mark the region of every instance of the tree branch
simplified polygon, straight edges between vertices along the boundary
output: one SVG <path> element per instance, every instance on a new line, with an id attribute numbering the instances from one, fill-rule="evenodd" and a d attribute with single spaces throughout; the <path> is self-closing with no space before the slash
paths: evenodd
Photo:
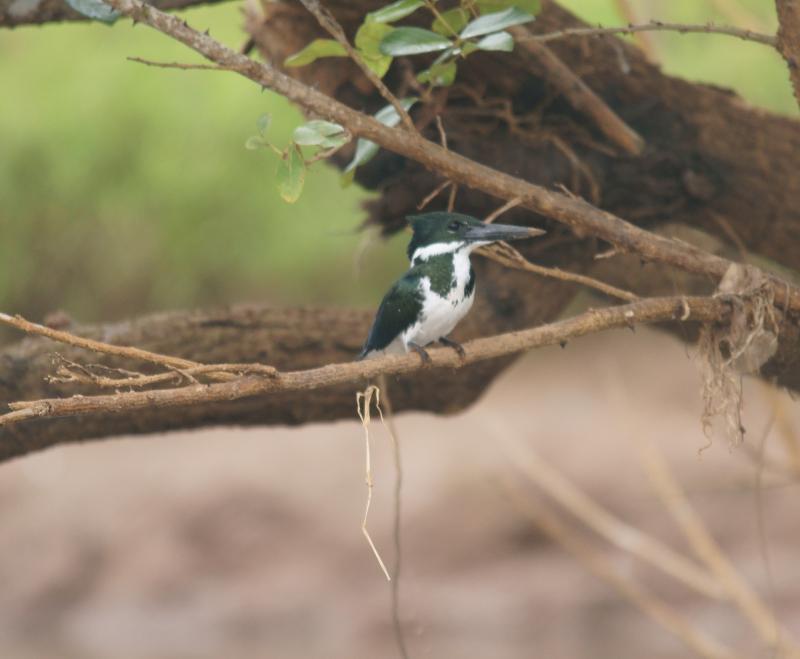
<path id="1" fill-rule="evenodd" d="M 64 0 L 0 0 L 0 28 L 6 27 L 11 28 L 22 25 L 37 24 L 65 21 L 87 21 L 91 19 L 71 8 Z M 216 4 L 224 0 L 152 0 L 152 5 L 162 10 L 179 10 L 203 4 Z"/>
<path id="2" fill-rule="evenodd" d="M 612 142 L 629 155 L 638 156 L 646 146 L 643 138 L 630 127 L 556 55 L 544 44 L 535 39 L 530 39 L 531 34 L 524 26 L 516 26 L 509 29 L 520 46 L 537 60 L 544 70 L 546 79 L 565 96 L 575 109 L 586 114 L 592 119 L 599 130 Z"/>
<path id="3" fill-rule="evenodd" d="M 619 327 L 633 327 L 637 324 L 669 321 L 714 322 L 725 323 L 729 316 L 731 306 L 721 299 L 704 297 L 653 298 L 615 307 L 592 310 L 569 319 L 531 329 L 474 340 L 464 344 L 466 354 L 463 359 L 453 350 L 442 348 L 430 350 L 431 364 L 425 365 L 416 354 L 393 355 L 357 362 L 338 363 L 308 370 L 283 372 L 272 378 L 241 377 L 231 382 L 206 385 L 200 384 L 177 388 L 92 396 L 79 396 L 9 403 L 10 412 L 0 417 L 0 428 L 33 419 L 50 419 L 74 416 L 89 417 L 99 415 L 116 414 L 150 408 L 159 409 L 191 405 L 195 406 L 292 391 L 311 391 L 339 385 L 362 383 L 382 375 L 401 375 L 427 368 L 460 368 L 474 363 L 511 355 L 536 348 L 560 343 L 588 334 Z"/>
<path id="4" fill-rule="evenodd" d="M 361 56 L 350 43 L 342 28 L 330 12 L 325 9 L 318 0 L 300 0 L 304 7 L 316 18 L 318 22 L 336 41 L 340 43 L 351 58 L 386 101 L 394 107 L 406 128 L 412 132 L 418 132 L 409 114 L 396 97 L 386 86 L 381 79 L 367 64 Z"/>
<path id="5" fill-rule="evenodd" d="M 795 0 L 776 0 L 776 7 L 779 20 L 779 28 L 777 40 L 777 48 L 782 55 L 788 66 L 796 100 L 800 106 L 800 4 Z"/>
<path id="6" fill-rule="evenodd" d="M 229 68 L 284 96 L 309 111 L 341 124 L 355 136 L 364 137 L 394 152 L 415 160 L 429 169 L 452 180 L 505 200 L 520 198 L 524 207 L 567 225 L 580 235 L 593 235 L 609 242 L 622 252 L 635 252 L 645 259 L 669 264 L 690 271 L 720 279 L 731 265 L 730 261 L 666 238 L 658 237 L 582 200 L 548 190 L 478 163 L 402 129 L 389 127 L 276 70 L 273 66 L 256 62 L 227 48 L 212 38 L 193 29 L 181 20 L 135 0 L 109 0 L 109 4 L 122 13 L 175 38 L 210 60 Z M 800 290 L 773 275 L 766 275 L 776 303 L 795 312 L 800 312 Z"/>
<path id="7" fill-rule="evenodd" d="M 774 47 L 778 47 L 778 39 L 774 36 L 731 26 L 716 25 L 712 23 L 700 24 L 688 24 L 672 23 L 654 20 L 645 24 L 631 24 L 624 26 L 566 28 L 544 34 L 531 34 L 524 38 L 528 41 L 548 42 L 569 37 L 593 37 L 623 34 L 633 34 L 645 32 L 660 31 L 676 32 L 681 34 L 694 33 L 717 34 L 735 37 L 740 39 Z"/>

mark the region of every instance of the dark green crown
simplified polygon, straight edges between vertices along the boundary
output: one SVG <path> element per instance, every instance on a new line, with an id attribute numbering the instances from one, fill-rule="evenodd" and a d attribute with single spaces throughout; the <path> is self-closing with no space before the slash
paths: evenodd
<path id="1" fill-rule="evenodd" d="M 471 227 L 482 226 L 482 222 L 476 218 L 464 214 L 448 212 L 432 212 L 407 217 L 413 231 L 413 236 L 408 246 L 407 252 L 409 259 L 418 248 L 438 243 L 467 242 L 466 234 Z"/>

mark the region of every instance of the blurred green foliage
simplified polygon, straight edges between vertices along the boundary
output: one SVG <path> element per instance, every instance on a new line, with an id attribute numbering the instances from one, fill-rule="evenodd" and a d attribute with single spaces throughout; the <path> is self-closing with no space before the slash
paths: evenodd
<path id="1" fill-rule="evenodd" d="M 274 115 L 269 137 L 282 147 L 301 118 L 286 102 L 231 73 L 155 69 L 124 60 L 131 55 L 166 61 L 199 61 L 188 50 L 149 29 L 123 21 L 111 28 L 95 23 L 0 30 L 0 255 L 0 309 L 36 317 L 58 308 L 82 320 L 111 319 L 147 310 L 260 300 L 288 303 L 374 303 L 390 278 L 403 268 L 403 236 L 369 250 L 361 275 L 355 274 L 354 259 L 365 239 L 358 229 L 364 215 L 359 205 L 367 196 L 355 187 L 340 189 L 337 173 L 321 162 L 312 168 L 301 201 L 289 206 L 279 199 L 275 183 L 277 157 L 266 150 L 246 151 L 243 145 L 262 112 Z M 784 65 L 771 49 L 723 37 L 657 34 L 653 37 L 668 72 L 733 88 L 755 103 L 787 114 L 795 111 Z M 224 3 L 184 13 L 189 22 L 237 48 L 243 40 L 238 4 Z M 700 0 L 674 0 L 658 4 L 658 19 L 687 21 L 724 20 Z M 568 0 L 564 3 L 592 22 L 619 23 L 613 0 Z M 773 3 L 762 0 L 738 0 L 774 30 Z"/>

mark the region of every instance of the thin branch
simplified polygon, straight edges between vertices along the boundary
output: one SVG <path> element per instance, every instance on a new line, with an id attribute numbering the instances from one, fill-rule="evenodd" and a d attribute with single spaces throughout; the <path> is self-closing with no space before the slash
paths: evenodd
<path id="1" fill-rule="evenodd" d="M 669 238 L 661 237 L 631 224 L 580 199 L 574 199 L 488 167 L 441 147 L 406 130 L 389 127 L 280 72 L 270 65 L 252 60 L 227 48 L 209 36 L 195 30 L 179 19 L 136 0 L 107 0 L 113 8 L 178 40 L 210 60 L 225 66 L 296 103 L 304 109 L 342 125 L 354 136 L 366 138 L 393 152 L 416 161 L 437 174 L 501 199 L 521 197 L 526 208 L 569 226 L 580 235 L 591 235 L 609 242 L 621 252 L 635 252 L 646 260 L 663 263 L 719 279 L 726 273 L 732 262 Z M 766 275 L 776 304 L 800 312 L 800 290 L 773 275 Z"/>
<path id="2" fill-rule="evenodd" d="M 531 32 L 523 26 L 515 26 L 509 30 L 524 49 L 535 58 L 544 70 L 546 79 L 559 90 L 575 109 L 589 116 L 601 132 L 613 143 L 629 155 L 640 155 L 644 149 L 645 143 L 642 137 L 629 126 L 554 53 L 544 43 L 529 39 Z"/>
<path id="3" fill-rule="evenodd" d="M 518 206 L 522 203 L 522 198 L 515 198 L 510 200 L 498 208 L 489 215 L 484 219 L 484 223 L 491 223 L 500 216 L 506 212 Z"/>
<path id="4" fill-rule="evenodd" d="M 303 5 L 317 20 L 322 27 L 345 49 L 349 56 L 362 71 L 385 100 L 393 106 L 405 126 L 413 133 L 418 132 L 409 114 L 397 98 L 386 86 L 381 79 L 368 65 L 360 54 L 350 43 L 341 26 L 332 14 L 317 0 L 299 0 Z"/>
<path id="5" fill-rule="evenodd" d="M 204 374 L 210 378 L 222 382 L 227 382 L 237 379 L 243 373 L 248 372 L 254 374 L 257 370 L 261 375 L 276 376 L 277 370 L 272 367 L 264 365 L 239 365 L 221 364 L 211 368 L 194 361 L 152 352 L 129 346 L 120 346 L 90 339 L 28 321 L 20 316 L 13 316 L 0 312 L 0 322 L 29 334 L 42 336 L 61 343 L 103 354 L 107 354 L 142 362 L 150 363 L 171 369 L 169 373 L 153 376 L 136 376 L 112 385 L 92 382 L 101 386 L 149 386 L 157 383 L 170 381 L 178 375 Z M 79 381 L 80 377 L 76 372 L 75 379 Z"/>
<path id="6" fill-rule="evenodd" d="M 43 336 L 57 342 L 74 346 L 99 353 L 123 357 L 137 361 L 151 363 L 170 368 L 186 369 L 201 366 L 201 364 L 193 361 L 172 356 L 159 354 L 133 347 L 114 345 L 97 341 L 31 322 L 18 315 L 13 316 L 0 312 L 0 323 L 13 327 L 28 334 Z"/>
<path id="7" fill-rule="evenodd" d="M 100 375 L 93 372 L 93 368 L 98 367 L 107 368 L 102 365 L 84 366 L 58 355 L 61 364 L 56 371 L 56 375 L 48 378 L 50 382 L 61 383 L 74 383 L 90 385 L 102 388 L 122 389 L 127 388 L 141 388 L 188 379 L 195 381 L 194 376 L 208 376 L 210 380 L 227 381 L 247 375 L 258 375 L 275 378 L 279 372 L 273 367 L 259 364 L 210 364 L 151 375 L 139 374 L 132 374 L 125 377 L 112 377 Z M 223 373 L 234 376 L 220 378 Z"/>
<path id="8" fill-rule="evenodd" d="M 632 34 L 651 31 L 668 31 L 682 34 L 693 33 L 718 34 L 735 37 L 747 41 L 755 42 L 777 48 L 778 41 L 775 36 L 756 32 L 752 30 L 710 23 L 702 24 L 691 24 L 673 23 L 654 20 L 644 24 L 620 26 L 568 28 L 544 34 L 532 34 L 526 37 L 526 40 L 545 42 L 576 36 L 605 36 L 619 34 Z"/>
<path id="9" fill-rule="evenodd" d="M 587 276 L 569 272 L 556 268 L 541 266 L 528 260 L 513 247 L 505 243 L 499 243 L 494 245 L 478 248 L 477 253 L 508 267 L 529 272 L 553 279 L 575 283 L 598 291 L 611 297 L 631 302 L 640 299 L 636 294 Z"/>
<path id="10" fill-rule="evenodd" d="M 526 330 L 473 340 L 464 344 L 465 357 L 448 348 L 429 349 L 430 363 L 425 365 L 416 354 L 389 355 L 356 362 L 339 363 L 302 371 L 283 372 L 272 378 L 241 377 L 231 382 L 192 385 L 174 389 L 126 392 L 112 395 L 82 396 L 10 403 L 11 412 L 0 417 L 0 427 L 31 418 L 51 418 L 99 415 L 151 408 L 165 408 L 221 402 L 287 391 L 309 391 L 337 385 L 360 383 L 384 374 L 388 376 L 414 372 L 424 368 L 461 368 L 470 364 L 560 343 L 567 340 L 609 329 L 634 326 L 641 323 L 687 320 L 698 322 L 727 322 L 730 314 L 730 304 L 716 297 L 677 297 L 652 298 L 625 305 L 591 310 L 569 319 Z"/>
<path id="11" fill-rule="evenodd" d="M 184 70 L 200 70 L 223 71 L 229 71 L 233 69 L 220 65 L 213 65 L 189 63 L 167 62 L 156 61 L 134 56 L 130 56 L 126 58 L 129 62 L 139 63 L 148 66 L 158 68 L 164 68 Z"/>
<path id="12" fill-rule="evenodd" d="M 651 34 L 647 33 L 637 33 L 634 38 L 636 42 L 649 60 L 657 63 L 658 59 Z M 628 24 L 634 24 L 639 22 L 638 17 L 634 9 L 628 0 L 615 0 L 615 4 L 619 13 Z"/>

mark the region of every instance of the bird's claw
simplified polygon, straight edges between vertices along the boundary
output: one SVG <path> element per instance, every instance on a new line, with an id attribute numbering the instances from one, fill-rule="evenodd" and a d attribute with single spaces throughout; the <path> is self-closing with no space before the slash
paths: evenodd
<path id="1" fill-rule="evenodd" d="M 449 347 L 455 350 L 458 354 L 462 360 L 466 358 L 466 352 L 463 346 L 459 343 L 446 337 L 440 337 L 439 342 L 443 345 Z"/>
<path id="2" fill-rule="evenodd" d="M 426 350 L 421 346 L 413 342 L 409 342 L 408 347 L 419 355 L 422 361 L 424 366 L 429 366 L 432 364 L 432 360 L 430 356 Z"/>

